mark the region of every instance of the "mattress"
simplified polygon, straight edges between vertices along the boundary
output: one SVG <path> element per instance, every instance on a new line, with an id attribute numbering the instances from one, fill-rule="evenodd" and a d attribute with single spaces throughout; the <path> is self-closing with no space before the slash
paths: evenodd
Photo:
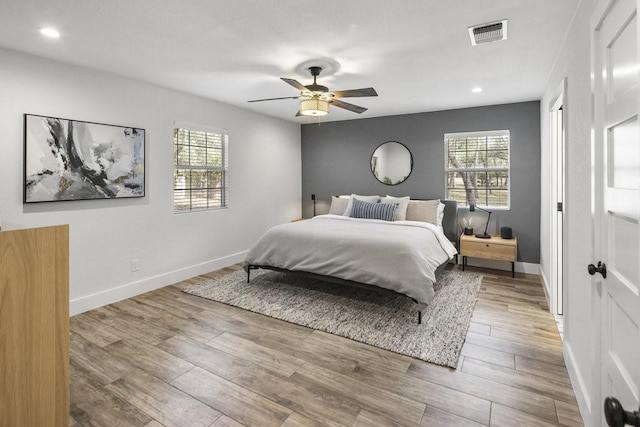
<path id="1" fill-rule="evenodd" d="M 286 270 L 312 273 L 376 286 L 403 294 L 425 304 L 431 301 L 434 294 L 433 285 L 436 280 L 436 269 L 449 260 L 458 252 L 439 227 L 429 223 L 413 221 L 387 221 L 353 218 L 337 215 L 319 215 L 312 219 L 279 225 L 268 230 L 249 251 L 245 260 L 245 269 L 250 266 L 273 267 Z"/>

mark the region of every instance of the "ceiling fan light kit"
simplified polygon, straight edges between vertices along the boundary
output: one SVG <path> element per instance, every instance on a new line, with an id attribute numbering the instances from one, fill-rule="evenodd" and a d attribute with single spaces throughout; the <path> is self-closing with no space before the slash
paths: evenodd
<path id="1" fill-rule="evenodd" d="M 309 116 L 318 117 L 328 115 L 329 111 L 329 104 L 341 108 L 360 114 L 368 110 L 367 108 L 359 106 L 339 100 L 336 98 L 349 97 L 364 97 L 379 96 L 373 87 L 332 92 L 325 86 L 317 84 L 316 80 L 323 68 L 317 66 L 313 66 L 308 69 L 314 80 L 312 84 L 304 86 L 296 80 L 282 77 L 282 80 L 300 91 L 300 96 L 288 97 L 270 98 L 247 101 L 250 102 L 256 102 L 286 99 L 301 99 L 299 112 L 295 116 Z"/>
<path id="2" fill-rule="evenodd" d="M 317 97 L 313 97 L 310 99 L 302 100 L 300 104 L 300 114 L 304 116 L 323 116 L 328 115 L 329 111 L 329 102 L 321 99 Z"/>

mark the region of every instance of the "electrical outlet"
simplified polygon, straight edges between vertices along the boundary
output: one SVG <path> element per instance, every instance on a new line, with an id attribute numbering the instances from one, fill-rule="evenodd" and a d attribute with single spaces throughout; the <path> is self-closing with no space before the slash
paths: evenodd
<path id="1" fill-rule="evenodd" d="M 132 260 L 131 261 L 131 270 L 132 272 L 136 272 L 139 271 L 140 266 L 139 263 L 139 259 L 134 259 Z"/>

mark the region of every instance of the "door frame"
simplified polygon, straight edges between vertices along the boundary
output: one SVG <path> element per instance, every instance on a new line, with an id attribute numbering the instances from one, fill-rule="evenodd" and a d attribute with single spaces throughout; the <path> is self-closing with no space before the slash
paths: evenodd
<path id="1" fill-rule="evenodd" d="M 591 82 L 591 182 L 591 225 L 590 229 L 592 245 L 591 260 L 600 260 L 602 239 L 600 210 L 595 208 L 604 204 L 604 198 L 600 184 L 597 180 L 603 173 L 603 165 L 596 157 L 600 154 L 603 143 L 600 136 L 596 135 L 596 129 L 603 129 L 602 114 L 597 114 L 596 95 L 596 80 L 592 77 Z M 602 375 L 601 364 L 602 356 L 601 319 L 602 277 L 591 276 L 589 281 L 591 293 L 592 309 L 592 321 L 591 330 L 593 337 L 594 351 L 592 355 L 591 374 L 591 381 L 592 385 L 589 398 L 587 401 L 590 419 L 585 420 L 585 424 L 596 426 L 601 424 L 602 416 L 599 403 L 602 399 Z M 598 46 L 598 41 L 595 36 L 596 32 L 601 26 L 607 12 L 617 0 L 599 0 L 596 5 L 591 17 L 590 26 L 590 70 L 593 77 L 600 64 L 596 58 Z"/>
<path id="2" fill-rule="evenodd" d="M 566 281 L 564 265 L 566 247 L 564 243 L 564 232 L 567 228 L 565 221 L 566 215 L 562 214 L 562 220 L 558 222 L 557 202 L 563 202 L 563 212 L 566 206 L 564 198 L 564 191 L 566 187 L 566 142 L 568 138 L 568 98 L 567 94 L 568 80 L 565 76 L 558 88 L 557 94 L 549 105 L 550 153 L 551 174 L 550 215 L 551 268 L 550 273 L 550 310 L 556 319 L 562 319 L 564 302 L 566 301 L 567 292 L 563 285 Z M 562 136 L 561 147 L 558 147 L 556 120 L 555 114 L 562 108 Z M 559 186 L 563 189 L 563 194 L 559 195 Z M 562 245 L 560 250 L 558 244 Z M 558 173 L 561 168 L 562 172 Z"/>

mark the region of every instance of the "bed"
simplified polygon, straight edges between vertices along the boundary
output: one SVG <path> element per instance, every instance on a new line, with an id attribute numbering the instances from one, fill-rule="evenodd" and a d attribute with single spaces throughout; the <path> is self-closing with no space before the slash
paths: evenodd
<path id="1" fill-rule="evenodd" d="M 418 208 L 438 206 L 440 201 L 412 201 L 408 202 L 404 213 L 391 221 L 361 217 L 355 219 L 351 213 L 319 215 L 311 219 L 279 225 L 271 228 L 258 240 L 248 253 L 243 266 L 250 282 L 251 271 L 257 268 L 291 272 L 343 284 L 402 294 L 414 300 L 417 304 L 419 324 L 422 311 L 434 296 L 433 286 L 440 272 L 452 258 L 457 257 L 457 202 L 443 200 L 439 219 L 428 222 L 414 219 L 432 219 L 429 213 L 426 218 L 416 214 Z M 356 201 L 357 207 L 365 206 L 376 208 L 372 205 Z"/>

